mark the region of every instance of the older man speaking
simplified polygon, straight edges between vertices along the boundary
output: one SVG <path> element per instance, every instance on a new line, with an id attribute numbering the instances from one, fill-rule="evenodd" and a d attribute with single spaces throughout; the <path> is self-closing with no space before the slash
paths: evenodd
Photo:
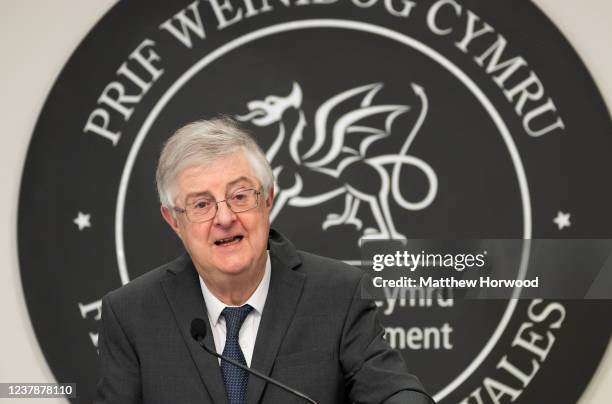
<path id="1" fill-rule="evenodd" d="M 182 241 L 187 254 L 138 278 L 104 297 L 100 343 L 101 377 L 96 398 L 97 403 L 298 403 L 304 400 L 226 361 L 207 353 L 192 336 L 190 328 L 193 319 L 204 318 L 206 329 L 200 342 L 209 350 L 271 377 L 321 403 L 430 403 L 419 381 L 409 373 L 400 354 L 391 349 L 383 337 L 383 329 L 377 320 L 374 302 L 361 296 L 364 273 L 340 262 L 296 250 L 289 240 L 270 228 L 269 215 L 274 201 L 274 182 L 270 165 L 254 140 L 232 120 L 219 118 L 191 123 L 178 130 L 167 142 L 161 154 L 156 175 L 162 216 Z"/>

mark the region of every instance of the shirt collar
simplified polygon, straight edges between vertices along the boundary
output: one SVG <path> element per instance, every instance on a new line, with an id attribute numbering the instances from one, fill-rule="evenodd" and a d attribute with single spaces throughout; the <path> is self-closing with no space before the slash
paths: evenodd
<path id="1" fill-rule="evenodd" d="M 265 304 L 269 288 L 271 273 L 271 265 L 269 251 L 267 251 L 265 270 L 263 277 L 255 291 L 253 293 L 245 303 L 253 307 L 254 311 L 261 315 Z M 218 299 L 209 289 L 201 277 L 199 277 L 202 292 L 205 302 L 208 314 L 209 320 L 212 324 L 217 324 L 218 321 L 224 308 L 229 306 Z"/>

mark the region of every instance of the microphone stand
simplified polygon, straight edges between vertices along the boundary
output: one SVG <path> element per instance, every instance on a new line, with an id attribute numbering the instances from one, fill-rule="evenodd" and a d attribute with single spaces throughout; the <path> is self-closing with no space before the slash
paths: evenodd
<path id="1" fill-rule="evenodd" d="M 300 392 L 289 387 L 284 384 L 273 379 L 234 360 L 225 357 L 211 350 L 205 346 L 203 336 L 198 335 L 196 340 L 203 349 L 210 354 L 218 358 L 244 370 L 282 389 L 303 399 L 308 402 L 313 404 L 317 404 L 317 402 Z"/>

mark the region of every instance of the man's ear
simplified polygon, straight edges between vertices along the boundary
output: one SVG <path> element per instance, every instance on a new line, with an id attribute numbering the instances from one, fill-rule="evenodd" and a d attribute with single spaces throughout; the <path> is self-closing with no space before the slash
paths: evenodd
<path id="1" fill-rule="evenodd" d="M 269 188 L 267 192 L 267 196 L 265 200 L 265 205 L 267 210 L 270 211 L 272 207 L 273 203 L 274 195 L 274 186 L 273 186 Z"/>
<path id="2" fill-rule="evenodd" d="M 162 205 L 161 204 L 160 210 L 161 214 L 164 219 L 172 229 L 179 237 L 180 238 L 181 236 L 179 230 L 178 222 L 171 209 Z"/>

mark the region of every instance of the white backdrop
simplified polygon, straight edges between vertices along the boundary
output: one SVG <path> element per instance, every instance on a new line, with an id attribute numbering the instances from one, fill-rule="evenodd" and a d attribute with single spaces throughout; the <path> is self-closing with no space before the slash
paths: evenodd
<path id="1" fill-rule="evenodd" d="M 84 1 L 80 0 L 22 1 L 0 0 L 0 118 L 2 146 L 0 150 L 0 183 L 4 197 L 0 199 L 0 316 L 3 325 L 0 329 L 0 382 L 54 382 L 53 378 L 33 333 L 24 300 L 19 273 L 16 239 L 17 208 L 21 172 L 33 128 L 46 97 L 63 66 L 82 39 L 101 17 L 116 2 L 112 0 Z M 612 37 L 612 0 L 533 0 L 550 17 L 573 45 L 589 69 L 608 104 L 608 109 L 612 111 L 612 53 L 609 48 Z M 609 347 L 601 365 L 581 400 L 581 404 L 612 403 L 612 349 Z M 36 402 L 64 403 L 63 400 L 36 400 Z M 588 335 L 584 339 L 576 344 L 588 344 Z"/>

